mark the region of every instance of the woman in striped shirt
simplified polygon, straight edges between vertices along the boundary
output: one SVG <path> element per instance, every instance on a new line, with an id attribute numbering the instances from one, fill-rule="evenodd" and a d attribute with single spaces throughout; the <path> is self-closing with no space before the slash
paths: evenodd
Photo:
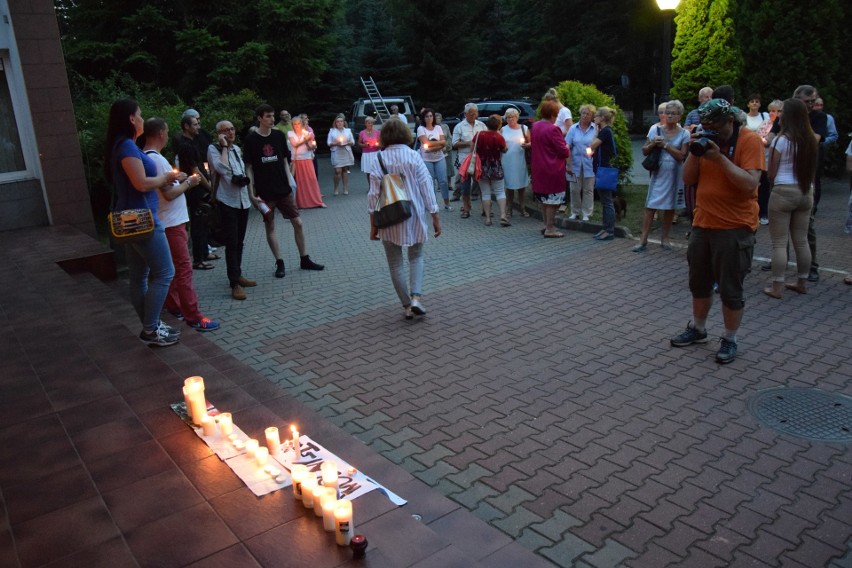
<path id="1" fill-rule="evenodd" d="M 428 230 L 424 214 L 428 211 L 432 218 L 433 234 L 436 239 L 441 233 L 437 202 L 434 195 L 432 177 L 417 152 L 411 149 L 412 135 L 406 124 L 395 118 L 385 123 L 380 133 L 381 160 L 388 173 L 402 174 L 411 203 L 411 217 L 401 223 L 382 229 L 377 228 L 371 220 L 379 199 L 381 181 L 384 174 L 378 159 L 370 172 L 370 188 L 368 196 L 368 205 L 371 218 L 370 240 L 381 240 L 384 246 L 393 285 L 403 306 L 405 319 L 412 319 L 414 315 L 422 315 L 426 313 L 421 301 L 424 267 L 423 244 L 428 240 Z M 408 248 L 409 275 L 406 279 L 402 248 Z"/>

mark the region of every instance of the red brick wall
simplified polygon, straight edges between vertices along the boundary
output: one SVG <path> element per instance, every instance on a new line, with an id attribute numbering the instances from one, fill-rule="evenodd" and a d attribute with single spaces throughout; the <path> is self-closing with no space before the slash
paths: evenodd
<path id="1" fill-rule="evenodd" d="M 72 225 L 84 232 L 94 236 L 95 230 L 78 138 L 57 20 L 52 0 L 8 0 L 11 21 L 18 47 L 39 153 L 50 213 L 54 225 Z"/>

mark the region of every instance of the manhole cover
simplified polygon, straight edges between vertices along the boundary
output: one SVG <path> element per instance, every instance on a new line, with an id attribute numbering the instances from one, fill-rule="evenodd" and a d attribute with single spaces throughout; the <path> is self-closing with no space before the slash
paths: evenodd
<path id="1" fill-rule="evenodd" d="M 751 413 L 763 424 L 777 431 L 811 440 L 827 442 L 852 443 L 852 398 L 811 388 L 791 388 L 784 387 L 761 391 L 750 399 L 748 407 Z"/>

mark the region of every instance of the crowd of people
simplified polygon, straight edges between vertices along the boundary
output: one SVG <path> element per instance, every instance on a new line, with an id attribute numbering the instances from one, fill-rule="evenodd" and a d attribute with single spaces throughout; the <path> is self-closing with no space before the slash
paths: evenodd
<path id="1" fill-rule="evenodd" d="M 760 94 L 749 95 L 747 113 L 735 107 L 731 87 L 703 88 L 698 92 L 699 106 L 680 123 L 686 109 L 678 100 L 660 104 L 659 121 L 650 128 L 641 152 L 658 155 L 651 173 L 637 253 L 646 252 L 652 223 L 658 213 L 662 218 L 661 249 L 671 251 L 670 231 L 676 211 L 685 210 L 693 219 L 688 248 L 689 274 L 693 316 L 686 330 L 670 340 L 676 348 L 707 341 L 706 323 L 715 291 L 720 297 L 725 328 L 715 360 L 727 364 L 737 356 L 737 333 L 744 309 L 743 280 L 750 270 L 756 229 L 768 223 L 772 242 L 771 283 L 763 293 L 780 299 L 784 290 L 807 294 L 807 282 L 819 280 L 813 225 L 820 194 L 820 174 L 824 146 L 837 138 L 833 120 L 816 107 L 821 101 L 814 86 L 802 85 L 785 101 L 773 100 L 763 113 Z M 305 114 L 294 117 L 283 109 L 276 124 L 274 107 L 262 105 L 255 110 L 256 124 L 238 147 L 233 123 L 218 122 L 215 142 L 201 129 L 199 113 L 189 108 L 181 119 L 181 134 L 173 140 L 177 166 L 174 170 L 160 152 L 168 142 L 168 125 L 160 117 L 142 121 L 138 103 L 123 99 L 111 107 L 105 166 L 116 192 L 115 210 L 143 205 L 156 213 L 154 237 L 127 246 L 131 300 L 143 324 L 142 340 L 157 346 L 177 343 L 181 332 L 159 320 L 164 308 L 198 331 L 216 330 L 219 323 L 201 315 L 192 283 L 192 269 L 211 269 L 218 256 L 208 242 L 211 195 L 216 200 L 217 239 L 224 246 L 228 280 L 234 300 L 246 300 L 246 289 L 258 284 L 241 273 L 242 254 L 250 207 L 262 212 L 267 241 L 275 262 L 275 277 L 283 278 L 286 272 L 275 230 L 275 209 L 291 222 L 302 270 L 323 270 L 308 256 L 300 209 L 325 207 L 317 176 L 315 135 Z M 555 219 L 561 209 L 570 221 L 590 221 L 597 191 L 604 220 L 594 240 L 611 241 L 615 236 L 614 187 L 595 186 L 600 168 L 611 168 L 617 153 L 611 108 L 582 104 L 577 123 L 552 89 L 542 99 L 540 119 L 527 128 L 514 108 L 481 121 L 476 103 L 467 103 L 462 121 L 451 131 L 432 108 L 421 109 L 415 136 L 398 116 L 385 121 L 380 130 L 369 116 L 356 141 L 342 114 L 336 116 L 326 139 L 334 171 L 333 195 L 349 195 L 349 176 L 357 143 L 369 187 L 367 208 L 373 218 L 381 199 L 382 179 L 387 174 L 401 174 L 410 201 L 411 217 L 387 228 L 371 223 L 370 239 L 383 241 L 392 281 L 407 319 L 425 314 L 422 297 L 424 267 L 423 244 L 442 233 L 438 213 L 453 211 L 450 201 L 461 200 L 461 219 L 471 218 L 473 194 L 479 192 L 483 225 L 509 227 L 516 205 L 522 216 L 529 216 L 524 197 L 528 186 L 541 210 L 543 238 L 562 238 Z M 793 243 L 797 268 L 796 282 L 785 283 L 789 240 Z M 852 198 L 847 229 L 852 232 Z M 432 231 L 426 225 L 426 212 L 432 216 Z M 847 164 L 852 170 L 852 144 Z"/>

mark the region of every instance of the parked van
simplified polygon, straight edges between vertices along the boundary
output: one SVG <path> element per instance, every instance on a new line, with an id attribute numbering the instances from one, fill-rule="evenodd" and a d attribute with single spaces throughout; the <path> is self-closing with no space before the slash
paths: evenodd
<path id="1" fill-rule="evenodd" d="M 378 114 L 369 98 L 361 98 L 353 103 L 350 115 L 349 126 L 357 142 L 360 131 L 364 129 L 364 120 L 368 115 L 377 118 Z M 416 126 L 415 118 L 417 111 L 410 96 L 392 96 L 381 98 L 389 111 L 394 104 L 398 107 L 400 116 L 404 116 L 412 133 L 414 134 Z M 375 128 L 380 129 L 377 119 Z"/>

